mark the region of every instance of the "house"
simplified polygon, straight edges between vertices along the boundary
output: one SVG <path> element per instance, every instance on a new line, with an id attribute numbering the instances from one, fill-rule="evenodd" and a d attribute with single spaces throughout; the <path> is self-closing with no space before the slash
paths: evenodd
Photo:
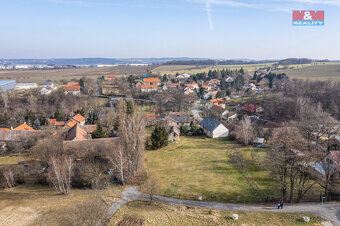
<path id="1" fill-rule="evenodd" d="M 340 150 L 336 150 L 338 151 L 330 151 L 326 158 L 322 161 L 309 163 L 310 166 L 319 173 L 323 175 L 324 175 L 327 173 L 329 173 L 331 175 L 340 174 Z"/>
<path id="2" fill-rule="evenodd" d="M 16 89 L 19 90 L 25 90 L 38 88 L 38 85 L 35 83 L 17 83 L 16 85 Z"/>
<path id="3" fill-rule="evenodd" d="M 180 130 L 177 128 L 179 127 L 173 126 L 171 127 L 170 128 L 169 136 L 169 140 L 170 142 L 179 141 L 180 139 Z"/>
<path id="4" fill-rule="evenodd" d="M 112 81 L 117 78 L 117 76 L 111 75 L 107 76 L 106 76 L 105 80 L 110 81 Z"/>
<path id="5" fill-rule="evenodd" d="M 227 120 L 230 121 L 236 121 L 237 119 L 237 113 L 233 112 L 228 112 L 227 115 Z"/>
<path id="6" fill-rule="evenodd" d="M 29 130 L 33 131 L 34 129 L 25 123 L 13 129 L 16 130 L 22 131 L 25 130 Z"/>
<path id="7" fill-rule="evenodd" d="M 141 85 L 141 92 L 157 92 L 157 85 Z"/>
<path id="8" fill-rule="evenodd" d="M 219 85 L 220 84 L 220 80 L 216 79 L 211 79 L 208 83 L 209 85 L 215 87 Z"/>
<path id="9" fill-rule="evenodd" d="M 55 128 L 61 128 L 65 126 L 66 122 L 64 121 L 58 121 L 55 119 L 48 119 L 49 125 L 50 125 Z"/>
<path id="10" fill-rule="evenodd" d="M 225 82 L 229 85 L 233 82 L 234 82 L 234 80 L 231 76 L 227 76 L 229 77 L 225 78 Z"/>
<path id="11" fill-rule="evenodd" d="M 144 85 L 152 85 L 159 86 L 160 84 L 159 78 L 144 78 L 143 81 Z"/>
<path id="12" fill-rule="evenodd" d="M 241 111 L 242 110 L 249 113 L 258 113 L 263 111 L 263 108 L 257 105 L 246 103 L 241 107 Z"/>
<path id="13" fill-rule="evenodd" d="M 217 91 L 213 91 L 215 92 L 210 92 L 204 95 L 204 99 L 206 100 L 210 99 L 214 99 L 216 97 Z"/>
<path id="14" fill-rule="evenodd" d="M 47 81 L 45 81 L 44 86 L 41 90 L 40 93 L 43 95 L 47 95 L 51 93 L 52 91 L 56 89 L 56 88 L 53 82 L 49 80 Z"/>
<path id="15" fill-rule="evenodd" d="M 184 90 L 184 94 L 187 95 L 194 93 L 194 89 L 191 87 L 185 87 Z"/>
<path id="16" fill-rule="evenodd" d="M 80 86 L 66 86 L 65 88 L 64 86 L 65 95 L 69 94 L 70 93 L 74 95 L 79 96 L 81 94 L 80 90 Z"/>
<path id="17" fill-rule="evenodd" d="M 191 75 L 186 73 L 180 75 L 178 75 L 177 78 L 182 79 L 187 79 L 191 77 Z"/>
<path id="18" fill-rule="evenodd" d="M 211 90 L 211 86 L 207 84 L 202 84 L 201 87 L 206 90 L 209 91 Z"/>
<path id="19" fill-rule="evenodd" d="M 166 86 L 169 88 L 179 88 L 180 87 L 180 83 L 166 83 Z"/>
<path id="20" fill-rule="evenodd" d="M 210 102 L 211 103 L 214 105 L 219 106 L 223 108 L 225 108 L 226 102 L 221 98 L 217 98 L 219 99 L 211 99 Z"/>
<path id="21" fill-rule="evenodd" d="M 224 108 L 221 107 L 217 105 L 215 105 L 210 108 L 210 109 L 214 116 L 222 120 L 222 119 L 227 120 L 228 118 L 227 114 L 230 112 Z"/>
<path id="22" fill-rule="evenodd" d="M 75 124 L 68 132 L 66 138 L 67 141 L 80 140 L 85 140 L 89 138 L 88 136 L 88 132 L 82 126 L 78 124 Z"/>
<path id="23" fill-rule="evenodd" d="M 56 88 L 53 82 L 49 80 L 47 81 L 45 81 L 44 84 L 44 88 L 51 89 L 55 89 Z"/>
<path id="24" fill-rule="evenodd" d="M 191 119 L 189 115 L 185 114 L 171 114 L 167 116 L 168 124 L 171 128 L 171 126 L 176 126 L 181 127 L 179 126 L 185 125 L 189 126 L 191 121 Z"/>
<path id="25" fill-rule="evenodd" d="M 85 119 L 82 115 L 78 114 L 76 114 L 73 118 L 66 123 L 65 128 L 71 129 L 72 128 L 77 124 L 79 124 L 83 126 L 85 125 Z"/>
<path id="26" fill-rule="evenodd" d="M 74 120 L 81 125 L 84 125 L 85 123 L 85 117 L 84 117 L 80 114 L 79 113 L 75 115 L 72 119 Z"/>
<path id="27" fill-rule="evenodd" d="M 43 95 L 47 95 L 51 94 L 52 90 L 53 89 L 48 89 L 44 87 L 44 88 L 41 89 L 40 93 Z"/>
<path id="28" fill-rule="evenodd" d="M 194 89 L 199 89 L 199 87 L 197 83 L 195 82 L 189 82 L 191 83 L 187 83 L 186 82 L 185 87 L 188 87 Z"/>
<path id="29" fill-rule="evenodd" d="M 199 124 L 203 129 L 204 133 L 208 136 L 212 138 L 216 138 L 225 137 L 229 136 L 229 130 L 221 123 L 209 117 L 206 117 L 206 118 L 199 123 Z"/>

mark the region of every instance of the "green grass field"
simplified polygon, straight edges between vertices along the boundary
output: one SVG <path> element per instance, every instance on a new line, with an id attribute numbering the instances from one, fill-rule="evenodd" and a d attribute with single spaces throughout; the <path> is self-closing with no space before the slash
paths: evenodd
<path id="1" fill-rule="evenodd" d="M 204 208 L 189 207 L 178 205 L 174 205 L 158 203 L 154 203 L 151 205 L 147 204 L 149 203 L 137 201 L 138 202 L 131 202 L 121 208 L 113 217 L 108 225 L 135 225 L 158 226 L 173 225 L 177 226 L 192 225 L 245 225 L 275 225 L 279 226 L 296 225 L 321 225 L 321 221 L 320 218 L 309 214 L 289 213 L 253 212 L 230 211 L 220 210 L 212 210 Z M 312 219 L 310 223 L 306 223 L 302 222 L 302 216 L 308 216 Z M 239 220 L 237 221 L 232 220 L 232 214 L 236 214 L 239 214 Z"/>
<path id="2" fill-rule="evenodd" d="M 263 170 L 257 165 L 251 166 L 251 180 L 256 186 L 258 190 L 254 191 L 253 187 L 243 175 L 229 160 L 228 153 L 237 149 L 242 149 L 245 155 L 249 155 L 251 149 L 245 149 L 225 139 L 212 139 L 204 137 L 181 137 L 181 141 L 159 150 L 146 152 L 146 167 L 150 175 L 159 181 L 161 195 L 177 198 L 193 200 L 197 200 L 198 196 L 202 195 L 204 201 L 229 202 L 260 202 L 269 197 L 277 196 L 277 188 L 275 183 L 270 177 L 269 172 Z M 263 152 L 263 150 L 259 150 L 255 152 Z"/>

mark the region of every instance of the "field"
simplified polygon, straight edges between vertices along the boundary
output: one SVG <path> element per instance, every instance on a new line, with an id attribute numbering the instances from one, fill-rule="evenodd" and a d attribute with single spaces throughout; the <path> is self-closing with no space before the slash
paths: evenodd
<path id="1" fill-rule="evenodd" d="M 277 196 L 276 190 L 276 185 L 270 177 L 269 172 L 261 170 L 260 167 L 253 166 L 250 176 L 252 181 L 249 183 L 249 178 L 245 178 L 239 170 L 230 163 L 228 156 L 229 152 L 236 149 L 242 149 L 245 155 L 250 151 L 243 148 L 224 139 L 213 139 L 202 137 L 181 137 L 181 141 L 156 151 L 148 151 L 146 154 L 146 167 L 150 175 L 159 181 L 161 195 L 177 198 L 192 200 L 196 200 L 202 195 L 204 201 L 229 202 L 249 202 L 260 202 L 269 197 Z M 259 156 L 265 150 L 256 150 Z M 254 190 L 254 182 L 256 186 Z"/>
<path id="2" fill-rule="evenodd" d="M 70 69 L 45 70 L 26 70 L 4 71 L 0 71 L 0 79 L 15 79 L 19 82 L 34 82 L 39 84 L 43 84 L 43 82 L 49 79 L 53 81 L 68 80 L 75 79 L 79 79 L 84 76 L 95 78 L 105 75 L 121 75 L 119 76 L 134 74 L 141 74 L 146 73 L 147 70 L 151 70 L 155 68 L 155 66 L 118 66 L 116 67 L 90 68 Z"/>
<path id="3" fill-rule="evenodd" d="M 254 64 L 234 65 L 221 65 L 213 66 L 185 65 L 164 65 L 157 67 L 156 68 L 152 70 L 152 72 L 157 74 L 164 75 L 162 74 L 174 75 L 177 73 L 181 74 L 185 73 L 189 73 L 192 74 L 206 72 L 206 73 L 210 70 L 214 70 L 218 69 L 222 70 L 223 69 L 231 69 L 233 70 L 242 68 L 247 71 L 252 72 L 260 68 L 267 67 L 269 67 L 273 65 L 273 63 L 265 63 L 263 64 Z"/>
<path id="4" fill-rule="evenodd" d="M 189 200 L 198 200 L 199 195 L 203 197 L 203 201 L 242 203 L 254 203 L 265 202 L 279 199 L 280 195 L 279 190 L 279 184 L 272 179 L 270 172 L 263 169 L 262 165 L 266 156 L 267 149 L 246 148 L 225 139 L 214 139 L 203 137 L 181 137 L 181 141 L 177 143 L 171 144 L 164 148 L 154 151 L 148 151 L 145 153 L 146 161 L 146 168 L 150 176 L 155 178 L 158 182 L 160 187 L 160 194 L 164 196 Z M 250 164 L 246 174 L 243 173 L 232 164 L 229 158 L 228 154 L 238 149 L 241 151 L 246 160 L 257 159 Z M 307 195 L 311 200 L 316 199 L 320 191 L 316 188 Z"/>
<path id="5" fill-rule="evenodd" d="M 40 186 L 29 187 L 25 186 L 20 186 L 10 190 L 0 190 L 0 225 L 14 225 L 18 226 L 23 225 L 58 225 L 58 220 L 64 212 L 80 203 L 95 197 L 100 197 L 108 203 L 115 201 L 120 195 L 123 188 L 121 187 L 115 187 L 104 190 L 81 190 L 73 189 L 70 195 L 66 196 L 58 195 L 52 188 Z"/>
<path id="6" fill-rule="evenodd" d="M 301 220 L 303 215 L 296 213 L 292 214 L 264 212 L 245 212 L 235 211 L 215 210 L 211 210 L 203 208 L 190 207 L 175 205 L 156 203 L 149 205 L 148 203 L 137 201 L 139 202 L 130 202 L 119 210 L 110 221 L 109 225 L 144 225 L 148 226 L 155 225 L 153 226 L 172 225 L 180 226 L 187 225 L 276 225 L 280 226 L 287 225 L 321 225 L 319 218 L 306 214 L 312 218 L 311 223 L 303 223 Z M 236 222 L 231 218 L 234 213 L 239 214 L 239 220 Z"/>
<path id="7" fill-rule="evenodd" d="M 282 70 L 275 71 L 275 73 L 286 73 L 291 79 L 295 78 L 300 79 L 321 80 L 340 80 L 340 63 L 327 63 L 325 64 L 313 65 L 307 66 L 305 65 L 304 67 L 300 66 L 300 67 L 294 69 L 290 69 Z"/>

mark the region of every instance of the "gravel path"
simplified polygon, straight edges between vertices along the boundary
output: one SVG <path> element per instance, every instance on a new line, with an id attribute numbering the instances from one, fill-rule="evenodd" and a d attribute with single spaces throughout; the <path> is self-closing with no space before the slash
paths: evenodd
<path id="1" fill-rule="evenodd" d="M 200 207 L 214 209 L 230 210 L 241 211 L 268 211 L 272 212 L 303 213 L 309 213 L 317 215 L 320 215 L 321 207 L 320 203 L 289 204 L 285 204 L 283 209 L 278 210 L 276 205 L 249 205 L 237 204 L 219 203 L 207 202 L 184 200 L 176 199 L 159 196 L 155 196 L 154 201 L 171 204 L 176 204 L 196 207 Z M 137 201 L 135 200 L 148 201 L 148 195 L 140 193 L 135 187 L 130 187 L 123 191 L 122 199 L 118 200 L 117 202 L 113 203 L 109 210 L 108 214 L 110 219 L 118 209 L 123 205 L 130 201 Z M 340 203 L 328 203 L 324 205 L 323 216 L 332 222 L 334 226 L 340 226 Z"/>

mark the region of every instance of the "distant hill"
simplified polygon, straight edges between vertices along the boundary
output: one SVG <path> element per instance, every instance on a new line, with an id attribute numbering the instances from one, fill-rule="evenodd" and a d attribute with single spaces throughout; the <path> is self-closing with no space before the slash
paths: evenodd
<path id="1" fill-rule="evenodd" d="M 248 64 L 267 63 L 274 62 L 276 61 L 266 60 L 259 61 L 245 60 L 218 60 L 206 59 L 204 60 L 175 60 L 166 62 L 165 65 L 237 65 Z"/>

